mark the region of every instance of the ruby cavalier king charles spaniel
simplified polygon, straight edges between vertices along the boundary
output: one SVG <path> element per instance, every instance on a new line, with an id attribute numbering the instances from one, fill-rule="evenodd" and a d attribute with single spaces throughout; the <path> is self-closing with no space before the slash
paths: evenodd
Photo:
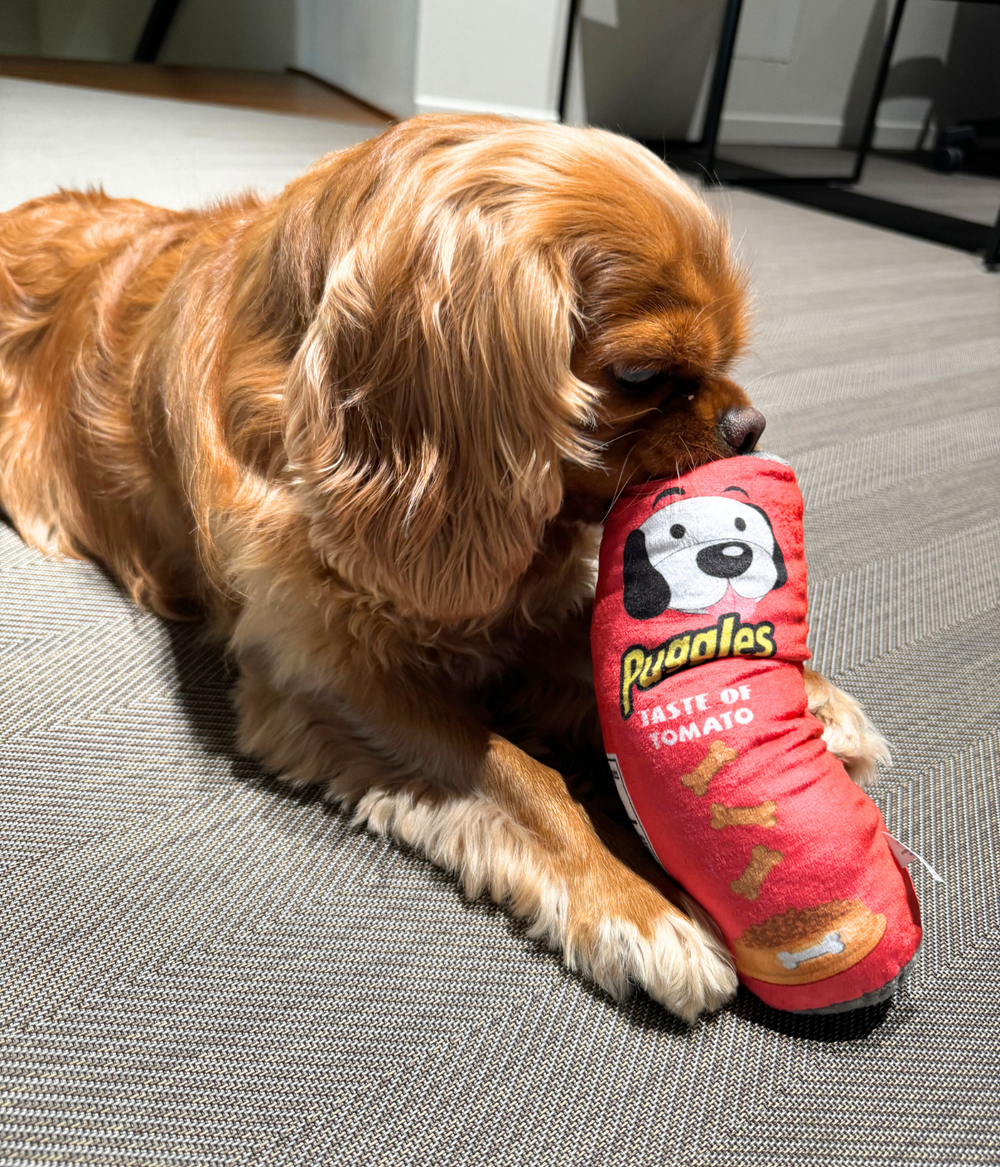
<path id="1" fill-rule="evenodd" d="M 203 616 L 237 661 L 238 746 L 293 785 L 318 784 L 371 830 L 391 836 L 456 874 L 468 896 L 500 900 L 573 968 L 618 997 L 634 983 L 683 1019 L 720 1006 L 737 987 L 731 959 L 706 915 L 654 866 L 621 813 L 603 755 L 591 679 L 588 633 L 600 523 L 621 488 L 753 449 L 765 422 L 727 372 L 748 338 L 745 278 L 731 257 L 726 227 L 687 185 L 639 144 L 602 131 L 480 117 L 423 116 L 393 127 L 374 139 L 324 158 L 271 201 L 250 194 L 201 210 L 177 212 L 92 192 L 61 191 L 0 214 L 0 503 L 25 540 L 47 552 L 99 560 L 140 603 L 169 618 Z M 885 749 L 855 701 L 807 670 L 810 707 L 824 723 L 827 743 L 862 782 Z"/>

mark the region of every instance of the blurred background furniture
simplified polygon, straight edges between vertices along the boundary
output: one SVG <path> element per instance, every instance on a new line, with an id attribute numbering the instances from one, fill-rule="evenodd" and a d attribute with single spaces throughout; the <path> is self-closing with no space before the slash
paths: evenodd
<path id="1" fill-rule="evenodd" d="M 887 188 L 923 183 L 926 198 L 946 205 L 950 201 L 947 183 L 901 169 L 901 165 L 950 172 L 958 170 L 969 154 L 982 161 L 1000 156 L 1000 119 L 973 121 L 939 129 L 933 154 L 921 150 L 929 128 L 931 111 L 913 150 L 886 158 L 872 156 L 878 120 L 906 8 L 906 0 L 894 0 L 873 72 L 858 135 L 853 142 L 846 133 L 836 148 L 798 147 L 756 143 L 723 145 L 719 139 L 745 0 L 726 0 L 700 134 L 692 140 L 646 139 L 647 144 L 675 165 L 700 172 L 714 181 L 754 187 L 791 200 L 984 255 L 984 263 L 991 268 L 1000 256 L 1000 210 L 993 211 L 988 221 L 971 221 L 963 216 L 887 196 Z M 1000 76 L 1000 28 L 998 24 L 995 53 L 990 59 L 993 71 Z M 877 171 L 872 190 L 865 190 L 866 169 Z M 1000 186 L 997 182 L 992 206 L 1000 208 Z M 985 171 L 1000 178 L 1000 165 L 995 164 Z M 969 0 L 977 3 L 997 5 L 1000 0 Z"/>

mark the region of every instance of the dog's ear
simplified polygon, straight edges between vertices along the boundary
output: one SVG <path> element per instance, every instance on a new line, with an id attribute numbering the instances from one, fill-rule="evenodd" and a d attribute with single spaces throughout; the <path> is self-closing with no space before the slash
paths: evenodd
<path id="1" fill-rule="evenodd" d="M 773 542 L 773 549 L 772 556 L 777 574 L 776 581 L 771 590 L 776 590 L 782 587 L 787 581 L 787 570 L 781 549 L 773 532 L 773 528 L 769 517 L 764 509 L 754 504 L 746 503 L 762 515 L 767 523 Z"/>
<path id="2" fill-rule="evenodd" d="M 658 616 L 669 607 L 671 596 L 669 584 L 650 562 L 647 555 L 644 531 L 638 528 L 630 532 L 626 540 L 623 557 L 624 580 L 623 603 L 626 613 L 636 619 L 646 620 Z"/>
<path id="3" fill-rule="evenodd" d="M 500 609 L 537 552 L 546 523 L 556 515 L 562 503 L 561 459 L 591 457 L 582 435 L 594 390 L 575 379 L 569 369 L 575 324 L 575 290 L 559 255 L 532 238 L 530 222 L 498 221 L 474 203 L 450 206 L 403 175 L 411 190 L 376 192 L 357 212 L 365 220 L 350 245 L 330 261 L 322 297 L 293 363 L 286 395 L 285 443 L 290 467 L 305 502 L 312 544 L 327 565 L 351 586 L 392 603 L 401 614 L 447 621 L 487 616 Z"/>

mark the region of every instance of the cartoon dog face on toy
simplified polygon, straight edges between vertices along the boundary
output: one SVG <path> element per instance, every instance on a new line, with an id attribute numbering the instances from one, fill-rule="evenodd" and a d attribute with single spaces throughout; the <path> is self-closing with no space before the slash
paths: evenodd
<path id="1" fill-rule="evenodd" d="M 750 503 L 744 490 L 729 486 L 721 496 L 686 498 L 681 488 L 671 488 L 656 497 L 654 507 L 667 495 L 678 497 L 657 510 L 628 536 L 624 548 L 624 608 L 635 619 L 651 619 L 669 609 L 687 613 L 703 612 L 722 599 L 730 587 L 741 597 L 756 601 L 788 580 L 784 560 L 765 510 Z"/>

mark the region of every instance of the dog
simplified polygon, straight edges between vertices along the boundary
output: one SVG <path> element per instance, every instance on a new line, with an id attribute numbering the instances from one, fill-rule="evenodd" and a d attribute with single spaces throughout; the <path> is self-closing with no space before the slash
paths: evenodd
<path id="1" fill-rule="evenodd" d="M 652 619 L 669 608 L 686 613 L 702 613 L 723 599 L 730 588 L 740 597 L 757 600 L 788 582 L 783 555 L 774 535 L 769 517 L 761 507 L 725 496 L 678 499 L 659 509 L 627 536 L 624 549 L 624 609 L 635 619 Z M 654 506 L 665 496 L 684 494 L 683 488 L 672 487 L 655 497 Z M 744 489 L 733 486 L 725 491 L 746 496 Z"/>
<path id="2" fill-rule="evenodd" d="M 561 954 L 566 964 L 619 998 L 635 983 L 682 1019 L 719 1007 L 737 986 L 731 959 L 706 917 L 655 869 L 631 829 L 608 808 L 617 801 L 601 748 L 590 673 L 588 631 L 599 523 L 622 487 L 754 448 L 764 420 L 727 372 L 747 342 L 745 278 L 731 256 L 725 227 L 685 183 L 643 147 L 607 132 L 472 116 L 425 116 L 394 126 L 375 139 L 322 159 L 271 201 L 250 194 L 201 210 L 177 212 L 92 192 L 63 191 L 0 215 L 0 503 L 25 539 L 46 552 L 98 559 L 140 603 L 169 618 L 202 614 L 238 662 L 238 746 L 294 785 L 318 784 L 371 830 L 391 836 L 456 874 L 470 898 L 489 892 Z M 831 747 L 865 779 L 884 748 L 857 705 L 814 673 L 806 679 Z"/>

